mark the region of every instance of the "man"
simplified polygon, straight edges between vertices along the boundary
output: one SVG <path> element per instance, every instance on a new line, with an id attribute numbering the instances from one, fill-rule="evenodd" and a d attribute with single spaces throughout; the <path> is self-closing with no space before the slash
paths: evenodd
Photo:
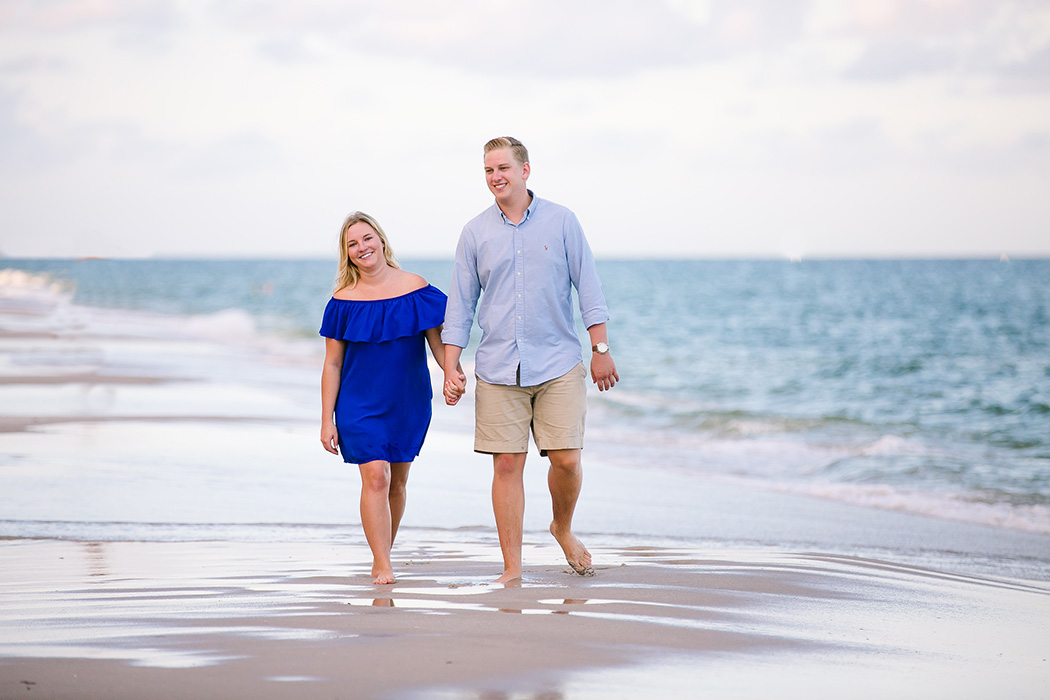
<path id="1" fill-rule="evenodd" d="M 569 209 L 537 197 L 525 186 L 531 169 L 526 148 L 518 139 L 503 137 L 489 141 L 484 149 L 486 183 L 497 201 L 465 226 L 459 240 L 442 338 L 446 346 L 445 367 L 457 367 L 477 310 L 482 339 L 476 353 L 475 452 L 493 454 L 494 472 L 492 491 L 493 508 L 504 561 L 504 572 L 497 582 L 505 583 L 522 577 L 523 479 L 530 427 L 539 451 L 550 460 L 548 479 L 553 508 L 552 532 L 572 569 L 581 575 L 593 575 L 590 553 L 572 531 L 572 520 L 582 483 L 581 455 L 586 407 L 586 376 L 571 306 L 571 287 L 577 288 L 580 312 L 591 339 L 591 378 L 602 392 L 620 381 L 609 349 L 606 326 L 609 317 L 593 257 L 576 216 Z M 465 380 L 456 372 L 445 372 L 445 402 L 452 404 L 465 390 Z"/>

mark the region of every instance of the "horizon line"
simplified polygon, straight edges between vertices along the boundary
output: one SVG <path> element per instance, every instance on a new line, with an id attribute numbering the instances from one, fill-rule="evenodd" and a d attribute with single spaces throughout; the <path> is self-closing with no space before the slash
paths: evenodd
<path id="1" fill-rule="evenodd" d="M 1000 262 L 1008 262 L 1016 260 L 1050 260 L 1050 253 L 1000 253 L 971 253 L 954 255 L 941 253 L 889 255 L 874 254 L 810 255 L 795 256 L 779 255 L 684 255 L 671 253 L 666 256 L 653 256 L 635 257 L 595 254 L 596 261 L 621 262 L 783 262 L 795 264 L 806 262 L 887 261 L 966 261 L 989 260 Z M 145 256 L 10 256 L 0 253 L 0 265 L 7 261 L 64 261 L 78 263 L 102 261 L 250 261 L 321 262 L 330 260 L 333 256 L 308 254 L 280 255 L 189 254 L 170 255 L 166 254 L 156 254 Z M 399 256 L 399 260 L 448 262 L 454 261 L 454 256 L 436 255 L 416 255 L 412 256 Z"/>

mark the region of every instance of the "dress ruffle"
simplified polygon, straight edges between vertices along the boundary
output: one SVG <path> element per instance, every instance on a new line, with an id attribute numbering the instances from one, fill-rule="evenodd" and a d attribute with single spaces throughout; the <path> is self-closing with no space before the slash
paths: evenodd
<path id="1" fill-rule="evenodd" d="M 401 296 L 388 299 L 366 301 L 331 299 L 325 309 L 319 333 L 325 337 L 352 342 L 384 342 L 418 334 L 443 323 L 447 299 L 446 295 L 434 286 L 430 285 Z"/>

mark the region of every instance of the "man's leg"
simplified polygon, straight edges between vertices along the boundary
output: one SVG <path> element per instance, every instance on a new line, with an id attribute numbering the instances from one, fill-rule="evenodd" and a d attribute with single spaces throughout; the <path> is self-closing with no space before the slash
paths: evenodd
<path id="1" fill-rule="evenodd" d="M 553 515 L 550 531 L 562 548 L 567 561 L 576 573 L 583 575 L 593 575 L 591 554 L 572 531 L 572 519 L 582 486 L 581 449 L 549 450 L 550 467 L 548 474 L 548 484 L 552 499 Z"/>
<path id="2" fill-rule="evenodd" d="M 492 502 L 504 563 L 504 573 L 497 579 L 496 583 L 505 583 L 522 578 L 522 551 L 523 521 L 525 502 L 523 475 L 527 453 L 504 453 L 493 455 L 494 473 L 492 488 Z"/>

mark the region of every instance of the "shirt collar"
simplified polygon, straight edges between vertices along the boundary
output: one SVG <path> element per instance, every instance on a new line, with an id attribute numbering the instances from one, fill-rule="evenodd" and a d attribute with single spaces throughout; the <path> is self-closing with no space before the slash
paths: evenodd
<path id="1" fill-rule="evenodd" d="M 530 204 L 527 208 L 524 217 L 520 223 L 511 222 L 499 207 L 498 204 L 496 207 L 504 223 L 507 224 L 516 226 L 529 220 L 533 209 L 537 203 L 537 199 L 532 190 L 528 189 L 527 191 L 531 199 Z"/>

